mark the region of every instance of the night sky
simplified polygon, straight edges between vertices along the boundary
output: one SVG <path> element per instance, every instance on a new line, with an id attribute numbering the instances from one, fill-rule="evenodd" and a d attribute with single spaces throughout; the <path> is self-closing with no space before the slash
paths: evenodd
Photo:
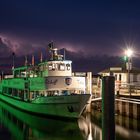
<path id="1" fill-rule="evenodd" d="M 120 57 L 124 54 L 124 49 L 130 46 L 138 53 L 140 50 L 140 1 L 138 0 L 103 0 L 45 0 L 1 0 L 0 3 L 0 54 L 1 60 L 0 64 L 4 63 L 8 63 L 8 60 L 4 60 L 3 57 L 9 57 L 14 51 L 17 57 L 21 57 L 25 55 L 30 55 L 39 53 L 41 51 L 46 51 L 47 45 L 50 41 L 54 41 L 54 42 L 58 48 L 67 48 L 68 59 L 70 56 L 73 61 L 74 65 L 74 69 L 78 71 L 91 71 L 96 72 L 113 65 L 116 65 L 121 62 Z M 1 65 L 0 69 L 3 67 Z"/>

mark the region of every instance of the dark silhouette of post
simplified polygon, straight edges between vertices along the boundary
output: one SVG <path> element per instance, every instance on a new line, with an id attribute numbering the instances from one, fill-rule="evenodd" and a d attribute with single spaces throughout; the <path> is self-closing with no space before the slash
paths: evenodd
<path id="1" fill-rule="evenodd" d="M 115 109 L 115 89 L 114 91 L 115 84 L 115 80 L 114 76 L 106 76 L 102 78 L 102 140 L 115 140 L 115 113 L 114 115 L 115 111 L 114 111 Z"/>

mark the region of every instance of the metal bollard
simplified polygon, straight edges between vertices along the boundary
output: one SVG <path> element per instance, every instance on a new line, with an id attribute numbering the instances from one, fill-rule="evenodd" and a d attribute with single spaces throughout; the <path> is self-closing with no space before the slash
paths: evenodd
<path id="1" fill-rule="evenodd" d="M 114 100 L 115 96 L 114 97 L 115 93 L 115 80 L 114 76 L 106 76 L 102 78 L 102 140 L 115 140 L 115 110 L 114 112 L 115 108 L 115 98 Z"/>

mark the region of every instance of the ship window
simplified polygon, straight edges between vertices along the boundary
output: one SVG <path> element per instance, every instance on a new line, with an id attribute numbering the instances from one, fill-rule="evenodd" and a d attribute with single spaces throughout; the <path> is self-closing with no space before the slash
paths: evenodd
<path id="1" fill-rule="evenodd" d="M 26 72 L 21 72 L 21 77 L 26 77 Z"/>
<path id="2" fill-rule="evenodd" d="M 58 70 L 58 64 L 55 64 L 55 69 Z"/>
<path id="3" fill-rule="evenodd" d="M 117 74 L 115 74 L 115 80 L 117 80 Z"/>
<path id="4" fill-rule="evenodd" d="M 66 64 L 67 70 L 70 70 L 70 64 Z"/>
<path id="5" fill-rule="evenodd" d="M 65 64 L 60 64 L 59 67 L 60 70 L 64 71 L 65 69 Z"/>
<path id="6" fill-rule="evenodd" d="M 55 64 L 53 62 L 52 66 L 52 70 L 55 70 Z"/>
<path id="7" fill-rule="evenodd" d="M 121 81 L 122 77 L 120 73 L 119 76 L 119 81 Z"/>
<path id="8" fill-rule="evenodd" d="M 48 68 L 50 70 L 52 70 L 52 65 L 50 64 Z"/>

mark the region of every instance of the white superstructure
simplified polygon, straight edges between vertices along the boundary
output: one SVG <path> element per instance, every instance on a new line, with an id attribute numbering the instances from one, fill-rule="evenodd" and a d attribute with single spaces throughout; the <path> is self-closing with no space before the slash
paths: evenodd
<path id="1" fill-rule="evenodd" d="M 57 48 L 53 48 L 53 46 L 52 45 L 50 49 L 51 55 L 51 59 L 47 62 L 48 66 L 48 76 L 46 78 L 46 85 L 48 89 L 49 92 L 52 92 L 56 94 L 66 93 L 68 94 L 72 94 L 79 93 L 77 94 L 85 93 L 86 87 L 86 78 L 82 76 L 73 76 L 72 71 L 72 61 L 70 60 L 65 60 L 64 55 L 58 54 L 58 50 L 59 51 Z"/>

